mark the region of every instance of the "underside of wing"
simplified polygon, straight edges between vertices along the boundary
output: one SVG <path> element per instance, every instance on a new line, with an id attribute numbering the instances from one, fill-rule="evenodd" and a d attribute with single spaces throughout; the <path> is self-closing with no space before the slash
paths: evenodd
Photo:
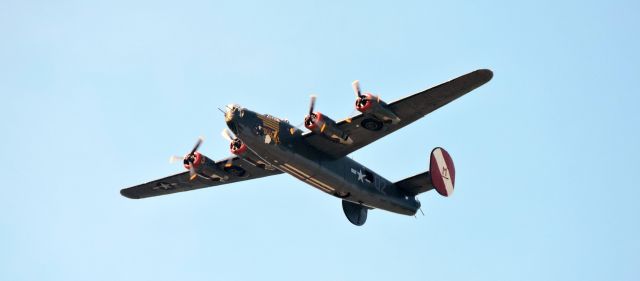
<path id="1" fill-rule="evenodd" d="M 352 118 L 341 121 L 336 124 L 337 128 L 346 134 L 353 141 L 349 145 L 334 141 L 315 133 L 309 133 L 304 136 L 306 141 L 317 149 L 334 158 L 343 157 L 403 127 L 415 121 L 491 80 L 493 73 L 486 69 L 480 69 L 426 90 L 417 93 L 388 104 L 388 109 L 400 119 L 396 122 L 385 122 L 369 114 L 360 114 Z"/>
<path id="2" fill-rule="evenodd" d="M 124 196 L 133 199 L 137 199 L 193 190 L 215 186 L 268 176 L 283 173 L 278 170 L 255 161 L 251 159 L 245 159 L 234 156 L 224 160 L 208 163 L 205 162 L 198 171 L 196 177 L 191 177 L 189 171 L 177 174 L 167 177 L 131 187 L 123 189 L 119 192 Z"/>

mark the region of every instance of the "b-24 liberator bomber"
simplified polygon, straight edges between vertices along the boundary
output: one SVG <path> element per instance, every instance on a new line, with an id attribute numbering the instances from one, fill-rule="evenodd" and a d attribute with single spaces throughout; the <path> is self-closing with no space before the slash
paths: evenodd
<path id="1" fill-rule="evenodd" d="M 230 143 L 230 151 L 234 155 L 216 162 L 197 151 L 203 140 L 198 140 L 192 150 L 183 157 L 173 157 L 182 160 L 187 171 L 121 190 L 122 196 L 137 199 L 193 190 L 286 173 L 326 193 L 341 199 L 344 213 L 350 222 L 359 226 L 364 224 L 369 210 L 376 208 L 413 217 L 422 206 L 415 196 L 433 189 L 443 196 L 450 196 L 454 189 L 456 172 L 452 159 L 447 151 L 438 146 L 431 151 L 428 171 L 393 183 L 347 156 L 353 152 L 415 121 L 491 80 L 493 73 L 487 69 L 480 69 L 428 89 L 390 103 L 384 102 L 379 96 L 361 92 L 358 81 L 352 84 L 356 96 L 355 107 L 360 114 L 337 122 L 322 113 L 314 111 L 315 97 L 312 96 L 308 115 L 304 119 L 304 125 L 309 131 L 305 132 L 286 121 L 267 114 L 261 114 L 237 105 L 228 105 L 224 113 L 226 124 L 232 133 L 225 129 L 222 134 Z"/>

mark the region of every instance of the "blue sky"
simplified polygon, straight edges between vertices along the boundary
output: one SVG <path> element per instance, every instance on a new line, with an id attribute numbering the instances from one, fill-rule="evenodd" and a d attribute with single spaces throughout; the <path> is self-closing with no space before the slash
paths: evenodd
<path id="1" fill-rule="evenodd" d="M 637 83 L 640 72 L 637 1 L 467 1 L 349 2 L 253 1 L 6 1 L 0 1 L 0 118 L 3 191 L 0 197 L 0 280 L 411 280 L 637 280 L 640 276 L 640 229 L 637 174 L 640 148 Z M 391 101 L 479 68 L 491 68 L 495 74 L 493 81 L 405 128 L 355 153 L 351 156 L 394 182 L 427 169 L 430 149 L 443 145 L 452 155 L 457 167 L 456 194 L 445 199 L 432 192 L 420 196 L 426 216 L 408 217 L 372 210 L 364 227 L 354 227 L 344 218 L 339 201 L 285 175 L 221 187 L 143 200 L 129 200 L 118 195 L 121 188 L 180 171 L 181 166 L 166 163 L 169 155 L 185 153 L 202 134 L 206 139 L 201 151 L 215 160 L 228 155 L 228 145 L 218 134 L 225 126 L 217 107 L 234 102 L 257 111 L 301 122 L 311 93 L 318 95 L 317 109 L 339 120 L 354 110 L 350 82 L 359 79 L 363 88 Z"/>

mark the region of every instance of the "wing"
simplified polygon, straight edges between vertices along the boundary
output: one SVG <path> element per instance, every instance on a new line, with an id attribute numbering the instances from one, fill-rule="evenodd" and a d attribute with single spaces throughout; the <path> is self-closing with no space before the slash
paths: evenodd
<path id="1" fill-rule="evenodd" d="M 123 189 L 119 192 L 124 196 L 133 199 L 137 199 L 194 190 L 209 187 L 216 186 L 273 175 L 281 174 L 281 171 L 267 168 L 263 165 L 257 165 L 236 156 L 231 157 L 214 163 L 220 168 L 229 171 L 229 179 L 222 181 L 217 179 L 207 178 L 200 176 L 196 177 L 194 180 L 190 180 L 188 171 L 128 188 Z"/>
<path id="2" fill-rule="evenodd" d="M 334 142 L 322 136 L 312 133 L 307 133 L 304 137 L 306 141 L 317 149 L 335 158 L 343 157 L 411 123 L 482 85 L 491 80 L 493 73 L 487 69 L 480 69 L 464 75 L 439 85 L 404 98 L 391 103 L 387 106 L 402 120 L 395 124 L 385 123 L 380 130 L 374 131 L 363 128 L 360 123 L 369 117 L 366 115 L 360 114 L 350 119 L 344 120 L 337 123 L 338 128 L 346 132 L 353 140 L 352 144 L 346 145 Z"/>

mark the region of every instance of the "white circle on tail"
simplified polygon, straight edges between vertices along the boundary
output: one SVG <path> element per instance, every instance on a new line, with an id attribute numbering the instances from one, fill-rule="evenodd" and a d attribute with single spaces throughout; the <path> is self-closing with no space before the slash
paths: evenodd
<path id="1" fill-rule="evenodd" d="M 430 168 L 429 168 L 433 185 L 438 193 L 443 196 L 448 196 L 452 195 L 454 189 L 455 181 L 455 168 L 452 159 L 446 150 L 439 147 L 435 147 L 431 153 L 430 160 Z"/>

